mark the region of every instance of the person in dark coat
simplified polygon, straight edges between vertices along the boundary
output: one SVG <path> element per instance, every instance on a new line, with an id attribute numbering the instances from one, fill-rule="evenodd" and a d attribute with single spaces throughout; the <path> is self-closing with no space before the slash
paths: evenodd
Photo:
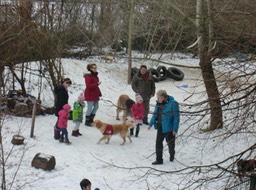
<path id="1" fill-rule="evenodd" d="M 54 90 L 55 98 L 55 115 L 58 117 L 59 117 L 58 114 L 61 109 L 62 109 L 65 104 L 68 104 L 69 95 L 68 94 L 68 88 L 72 83 L 70 79 L 69 78 L 65 78 L 61 80 L 61 84 Z M 58 122 L 58 118 L 57 121 L 54 128 L 54 138 L 57 140 L 59 140 L 60 136 L 60 131 L 57 124 Z"/>
<path id="2" fill-rule="evenodd" d="M 157 93 L 157 101 L 155 109 L 152 117 L 149 124 L 149 129 L 148 127 L 149 131 L 153 125 L 156 130 L 157 130 L 156 145 L 155 147 L 156 151 L 156 160 L 151 164 L 155 165 L 159 164 L 163 164 L 163 140 L 165 139 L 167 143 L 169 151 L 170 156 L 169 160 L 172 162 L 174 160 L 175 152 L 175 141 L 176 135 L 178 131 L 180 118 L 179 109 L 179 104 L 175 101 L 173 97 L 168 95 L 167 94 L 165 90 L 159 90 Z"/>
<path id="3" fill-rule="evenodd" d="M 148 125 L 148 118 L 149 110 L 150 100 L 155 94 L 155 84 L 153 76 L 147 71 L 147 66 L 145 65 L 141 65 L 139 72 L 133 77 L 131 85 L 134 92 L 140 94 L 142 97 L 145 110 L 143 121 L 143 123 Z"/>
<path id="4" fill-rule="evenodd" d="M 91 122 L 92 123 L 97 111 L 99 107 L 99 100 L 102 95 L 100 90 L 99 86 L 101 83 L 98 77 L 97 66 L 94 62 L 93 64 L 88 64 L 87 66 L 87 70 L 91 73 L 88 73 L 84 74 L 85 81 L 86 87 L 84 93 L 85 100 L 87 103 L 86 117 L 85 124 L 87 126 L 91 126 Z"/>

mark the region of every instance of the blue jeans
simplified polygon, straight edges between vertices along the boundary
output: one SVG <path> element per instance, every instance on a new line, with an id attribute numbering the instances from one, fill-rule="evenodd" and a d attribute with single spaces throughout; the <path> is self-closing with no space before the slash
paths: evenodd
<path id="1" fill-rule="evenodd" d="M 68 133 L 67 128 L 60 128 L 60 132 L 61 132 L 60 138 L 63 139 L 68 140 Z"/>
<path id="2" fill-rule="evenodd" d="M 98 111 L 99 105 L 99 101 L 87 101 L 87 108 L 86 115 L 89 116 L 92 114 L 96 114 L 97 109 Z"/>

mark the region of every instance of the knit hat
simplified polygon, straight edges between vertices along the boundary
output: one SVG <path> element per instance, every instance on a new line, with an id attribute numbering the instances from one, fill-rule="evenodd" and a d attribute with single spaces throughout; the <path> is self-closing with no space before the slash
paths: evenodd
<path id="1" fill-rule="evenodd" d="M 78 97 L 78 101 L 81 102 L 83 102 L 85 100 L 84 95 L 82 92 Z"/>
<path id="2" fill-rule="evenodd" d="M 141 101 L 143 102 L 143 100 L 140 94 L 136 94 L 135 99 L 137 104 L 140 100 Z"/>

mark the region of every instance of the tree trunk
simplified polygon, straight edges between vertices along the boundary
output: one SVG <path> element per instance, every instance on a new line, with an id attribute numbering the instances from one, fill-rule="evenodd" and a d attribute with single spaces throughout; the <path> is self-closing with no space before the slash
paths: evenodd
<path id="1" fill-rule="evenodd" d="M 131 75 L 132 59 L 132 25 L 133 21 L 134 7 L 134 0 L 131 0 L 130 3 L 130 10 L 129 25 L 128 41 L 128 80 L 127 80 L 129 85 L 130 83 L 131 85 Z"/>
<path id="2" fill-rule="evenodd" d="M 25 95 L 26 94 L 25 81 L 23 75 L 24 75 L 23 72 L 24 68 L 24 64 L 22 64 L 22 66 L 21 77 L 19 77 L 16 73 L 14 68 L 15 66 L 11 64 L 9 64 L 8 67 L 10 70 L 13 76 L 13 84 L 15 79 L 16 79 L 18 83 L 19 83 L 22 91 L 22 95 Z M 16 86 L 13 86 L 13 89 L 15 89 L 14 87 Z"/>
<path id="3" fill-rule="evenodd" d="M 4 65 L 3 67 L 2 63 L 0 63 L 0 96 L 5 95 L 4 92 L 5 87 L 4 80 Z"/>
<path id="4" fill-rule="evenodd" d="M 211 41 L 213 38 L 213 23 L 210 12 L 211 9 L 210 4 L 211 6 L 210 0 L 208 0 L 208 15 L 207 14 L 207 10 L 203 8 L 205 8 L 205 1 L 203 0 L 198 0 L 197 3 L 197 18 L 198 38 L 200 39 L 198 42 L 198 48 L 200 61 L 200 65 L 205 86 L 208 97 L 209 104 L 211 113 L 210 126 L 202 131 L 211 131 L 223 127 L 222 109 L 221 106 L 220 97 L 215 77 L 212 66 L 211 57 L 212 59 L 211 52 L 211 46 L 212 42 Z M 206 23 L 205 18 L 208 16 L 209 22 L 210 23 Z M 208 26 L 208 30 L 207 32 L 207 28 Z"/>
<path id="5" fill-rule="evenodd" d="M 3 127 L 2 125 L 3 121 L 3 115 L 4 114 L 0 113 L 0 160 L 1 158 L 0 166 L 1 170 L 0 168 L 1 184 L 1 188 L 2 190 L 6 190 L 7 189 L 6 182 L 6 165 L 4 164 L 6 163 L 5 159 L 6 161 L 3 143 L 3 133 L 2 135 Z"/>
<path id="6" fill-rule="evenodd" d="M 91 41 L 89 47 L 89 55 L 92 55 L 92 51 L 94 38 L 94 29 L 95 15 L 95 7 L 96 7 L 94 3 L 92 6 L 91 21 L 91 29 L 90 27 Z"/>
<path id="7" fill-rule="evenodd" d="M 220 97 L 219 93 L 214 74 L 212 66 L 211 57 L 207 55 L 203 54 L 200 54 L 200 64 L 203 78 L 206 90 L 208 97 L 209 104 L 211 113 L 210 125 L 207 129 L 203 129 L 203 131 L 211 131 L 223 127 L 222 112 Z"/>

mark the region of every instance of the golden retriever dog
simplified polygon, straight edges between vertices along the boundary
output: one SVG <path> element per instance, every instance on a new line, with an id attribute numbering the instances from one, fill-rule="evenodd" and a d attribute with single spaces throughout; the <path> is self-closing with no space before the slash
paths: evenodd
<path id="1" fill-rule="evenodd" d="M 123 116 L 122 119 L 124 123 L 127 119 L 127 116 L 132 114 L 131 113 L 130 110 L 132 106 L 135 102 L 127 95 L 125 94 L 123 94 L 119 96 L 117 103 L 116 116 L 116 120 L 120 120 L 119 115 L 122 111 L 123 112 Z"/>
<path id="2" fill-rule="evenodd" d="M 93 126 L 100 130 L 103 135 L 104 136 L 100 138 L 97 144 L 98 144 L 103 140 L 105 140 L 105 144 L 108 144 L 112 135 L 120 134 L 120 135 L 123 140 L 123 142 L 119 145 L 124 145 L 126 141 L 126 138 L 127 136 L 131 143 L 132 141 L 130 137 L 129 131 L 129 127 L 130 128 L 134 127 L 134 123 L 131 121 L 132 122 L 128 122 L 121 124 L 108 124 L 103 122 L 99 120 L 96 120 L 92 122 L 92 126 Z"/>

